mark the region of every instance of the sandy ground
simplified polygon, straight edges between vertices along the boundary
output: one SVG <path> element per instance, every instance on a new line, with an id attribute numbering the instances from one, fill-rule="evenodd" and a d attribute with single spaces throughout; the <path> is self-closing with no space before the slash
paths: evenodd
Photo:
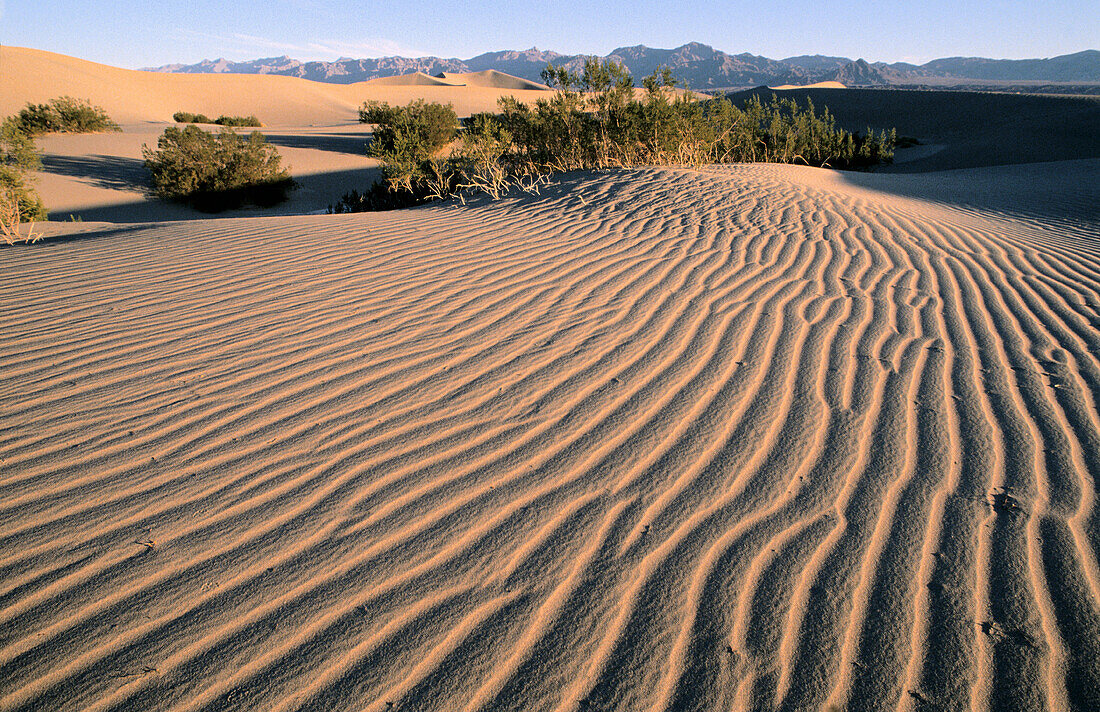
<path id="1" fill-rule="evenodd" d="M 45 224 L 48 241 L 0 249 L 0 710 L 824 710 L 1092 710 L 1100 708 L 1100 514 L 1095 503 L 1100 447 L 1100 158 L 1019 164 L 1005 151 L 998 163 L 952 171 L 860 174 L 769 164 L 565 175 L 536 195 L 372 214 L 236 216 L 199 220 L 138 199 L 132 153 L 163 124 L 110 136 L 45 138 L 50 175 L 95 190 L 134 194 L 93 214 L 127 219 Z M 366 174 L 354 127 L 287 125 L 270 133 L 301 172 Z"/>
<path id="2" fill-rule="evenodd" d="M 65 94 L 92 101 L 123 126 L 124 133 L 87 136 L 49 135 L 37 140 L 44 157 L 44 169 L 36 178 L 36 187 L 55 220 L 130 222 L 204 218 L 208 216 L 188 208 L 150 199 L 141 151 L 143 144 L 153 147 L 166 126 L 174 125 L 171 115 L 180 110 L 210 115 L 256 115 L 265 125 L 260 130 L 277 146 L 299 187 L 289 202 L 274 209 L 276 214 L 299 214 L 323 211 L 352 189 L 363 191 L 375 180 L 377 163 L 364 155 L 369 128 L 358 123 L 358 109 L 365 100 L 380 100 L 402 105 L 416 99 L 451 103 L 460 115 L 496 109 L 498 99 L 506 94 L 527 102 L 548 95 L 540 85 L 497 72 L 452 75 L 446 80 L 414 75 L 345 85 L 325 84 L 286 77 L 251 75 L 180 75 L 124 70 L 34 49 L 0 46 L 0 116 L 16 113 L 29 102 L 40 103 Z M 253 215 L 261 211 L 245 209 L 227 215 Z"/>
<path id="3" fill-rule="evenodd" d="M 545 90 L 520 89 L 510 86 L 452 86 L 441 82 L 431 86 L 405 83 L 396 85 L 388 81 L 372 81 L 343 85 L 315 82 L 284 76 L 219 74 L 213 75 L 169 74 L 121 69 L 39 50 L 5 46 L 0 47 L 0 117 L 15 113 L 29 102 L 41 103 L 62 95 L 71 95 L 103 107 L 118 123 L 168 122 L 176 111 L 204 113 L 214 118 L 221 114 L 258 116 L 266 125 L 301 126 L 356 122 L 358 109 L 366 99 L 377 99 L 403 104 L 417 98 L 453 104 L 460 115 L 495 109 L 499 96 L 512 95 L 524 101 L 547 95 Z"/>
<path id="4" fill-rule="evenodd" d="M 843 89 L 847 88 L 843 83 L 831 80 L 802 85 L 780 85 L 768 88 L 779 91 L 786 90 L 832 89 Z"/>

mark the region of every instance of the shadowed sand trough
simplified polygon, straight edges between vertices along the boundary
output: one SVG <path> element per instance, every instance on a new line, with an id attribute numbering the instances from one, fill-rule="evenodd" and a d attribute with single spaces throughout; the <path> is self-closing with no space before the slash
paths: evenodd
<path id="1" fill-rule="evenodd" d="M 858 187 L 836 172 L 760 164 L 701 170 L 641 170 L 575 177 L 535 198 L 374 214 L 231 219 L 129 226 L 52 226 L 85 234 L 0 253 L 0 707 L 7 710 L 678 710 L 1095 709 L 1100 691 L 1100 591 L 1095 477 L 1100 470 L 1100 246 L 1094 196 L 1067 198 L 1062 216 L 1009 214 L 987 200 L 961 209 L 919 197 L 944 177 L 907 178 L 905 197 L 884 192 L 898 176 L 870 176 Z M 1066 184 L 1096 191 L 1097 162 L 1079 162 Z"/>

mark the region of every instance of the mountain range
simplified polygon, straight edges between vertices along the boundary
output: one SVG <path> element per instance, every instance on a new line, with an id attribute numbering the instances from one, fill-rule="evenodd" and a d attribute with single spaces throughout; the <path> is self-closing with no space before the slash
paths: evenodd
<path id="1" fill-rule="evenodd" d="M 1100 84 L 1100 51 L 1090 50 L 1044 59 L 1003 60 L 971 57 L 940 58 L 924 64 L 869 62 L 862 59 L 816 55 L 805 55 L 776 60 L 747 53 L 732 55 L 700 43 L 690 43 L 674 49 L 654 49 L 642 45 L 618 48 L 600 59 L 622 63 L 638 81 L 662 65 L 670 67 L 676 77 L 695 90 L 708 90 L 784 84 L 804 84 L 835 80 L 850 86 L 932 85 L 1027 82 Z M 485 53 L 469 59 L 429 57 L 409 58 L 399 56 L 365 59 L 342 58 L 332 62 L 316 61 L 304 62 L 285 56 L 240 62 L 216 59 L 188 65 L 170 64 L 148 70 L 175 73 L 228 73 L 288 75 L 321 82 L 348 83 L 417 72 L 429 74 L 477 72 L 490 69 L 537 81 L 548 62 L 579 71 L 588 55 L 567 55 L 533 48 L 521 51 L 510 50 Z"/>

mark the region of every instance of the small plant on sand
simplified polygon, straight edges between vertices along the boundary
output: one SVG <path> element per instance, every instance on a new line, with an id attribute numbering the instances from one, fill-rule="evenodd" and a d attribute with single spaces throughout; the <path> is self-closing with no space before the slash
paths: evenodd
<path id="1" fill-rule="evenodd" d="M 210 118 L 204 114 L 179 111 L 173 115 L 173 120 L 179 123 L 208 124 L 212 124 L 230 127 L 261 127 L 262 123 L 255 115 L 243 116 L 234 116 L 222 115 L 215 119 Z"/>
<path id="2" fill-rule="evenodd" d="M 0 236 L 6 244 L 12 245 L 18 242 L 36 242 L 42 235 L 34 232 L 34 219 L 45 218 L 45 210 L 39 200 L 27 209 L 25 199 L 27 194 L 25 188 L 9 183 L 10 175 L 6 169 L 0 167 Z M 27 220 L 31 221 L 26 234 L 22 234 L 21 225 Z"/>
<path id="3" fill-rule="evenodd" d="M 47 212 L 40 198 L 30 185 L 27 173 L 40 167 L 41 162 L 32 138 L 22 131 L 17 117 L 9 117 L 0 122 L 0 234 L 8 245 L 18 241 L 33 241 L 37 238 L 33 232 L 33 221 L 47 219 Z M 28 221 L 32 222 L 31 229 L 26 236 L 21 236 L 20 225 Z"/>
<path id="4" fill-rule="evenodd" d="M 498 101 L 499 112 L 477 114 L 467 118 L 448 156 L 441 153 L 456 137 L 453 108 L 419 101 L 402 108 L 369 101 L 360 111 L 360 121 L 376 124 L 369 153 L 381 160 L 388 191 L 412 194 L 406 202 L 382 199 L 378 189 L 371 188 L 369 199 L 349 201 L 358 210 L 374 205 L 410 204 L 472 192 L 498 197 L 516 187 L 536 193 L 541 179 L 554 172 L 654 165 L 697 165 L 740 162 L 782 162 L 834 168 L 866 168 L 893 160 L 894 131 L 851 133 L 838 127 L 827 109 L 819 113 L 809 101 L 805 106 L 773 96 L 768 103 L 755 96 L 738 106 L 726 97 L 703 99 L 680 89 L 669 68 L 660 68 L 644 79 L 641 93 L 635 87 L 633 78 L 622 65 L 589 58 L 580 74 L 547 64 L 542 77 L 555 92 L 528 105 L 506 96 Z"/>
<path id="5" fill-rule="evenodd" d="M 270 206 L 285 200 L 295 185 L 288 171 L 281 166 L 281 157 L 275 147 L 267 143 L 262 133 L 253 132 L 246 138 L 225 127 L 216 135 L 192 125 L 183 128 L 167 127 L 159 139 L 156 151 L 144 145 L 143 153 L 154 193 L 163 198 L 185 202 L 203 211 L 215 212 L 248 204 Z"/>
<path id="6" fill-rule="evenodd" d="M 393 191 L 422 192 L 426 183 L 436 177 L 433 159 L 457 136 L 458 120 L 451 104 L 444 105 L 417 100 L 404 107 L 395 107 L 383 102 L 371 101 L 365 102 L 359 112 L 359 122 L 374 124 L 375 128 L 367 152 L 383 162 L 383 177 Z"/>
<path id="7" fill-rule="evenodd" d="M 210 124 L 214 121 L 204 114 L 179 111 L 173 115 L 173 120 L 178 123 Z"/>
<path id="8" fill-rule="evenodd" d="M 262 127 L 261 121 L 254 115 L 244 116 L 232 116 L 222 115 L 215 119 L 212 123 L 218 125 L 230 127 Z"/>
<path id="9" fill-rule="evenodd" d="M 37 170 L 41 168 L 41 160 L 32 136 L 23 130 L 21 123 L 17 117 L 10 116 L 0 121 L 0 165 L 6 166 L 23 171 Z"/>
<path id="10" fill-rule="evenodd" d="M 28 103 L 26 107 L 20 111 L 16 119 L 22 131 L 31 136 L 53 132 L 84 133 L 114 131 L 121 131 L 121 127 L 110 118 L 102 107 L 91 105 L 89 101 L 66 96 L 61 96 L 46 104 L 38 104 Z"/>

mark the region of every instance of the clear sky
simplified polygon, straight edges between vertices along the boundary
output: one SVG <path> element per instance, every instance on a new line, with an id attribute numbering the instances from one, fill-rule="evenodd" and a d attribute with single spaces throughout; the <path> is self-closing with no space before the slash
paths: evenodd
<path id="1" fill-rule="evenodd" d="M 1100 0 L 1003 0 L 999 1 L 935 0 L 916 2 L 789 0 L 662 2 L 646 0 L 607 0 L 603 2 L 498 0 L 437 2 L 406 1 L 295 0 L 0 0 L 0 43 L 49 50 L 111 65 L 132 68 L 223 57 L 238 61 L 286 54 L 302 60 L 399 55 L 468 58 L 486 51 L 537 47 L 565 53 L 606 54 L 615 47 L 639 44 L 668 49 L 695 40 L 730 53 L 750 52 L 777 59 L 798 54 L 828 54 L 878 61 L 923 62 L 943 56 L 981 56 L 997 58 L 1046 57 L 1100 47 Z"/>

